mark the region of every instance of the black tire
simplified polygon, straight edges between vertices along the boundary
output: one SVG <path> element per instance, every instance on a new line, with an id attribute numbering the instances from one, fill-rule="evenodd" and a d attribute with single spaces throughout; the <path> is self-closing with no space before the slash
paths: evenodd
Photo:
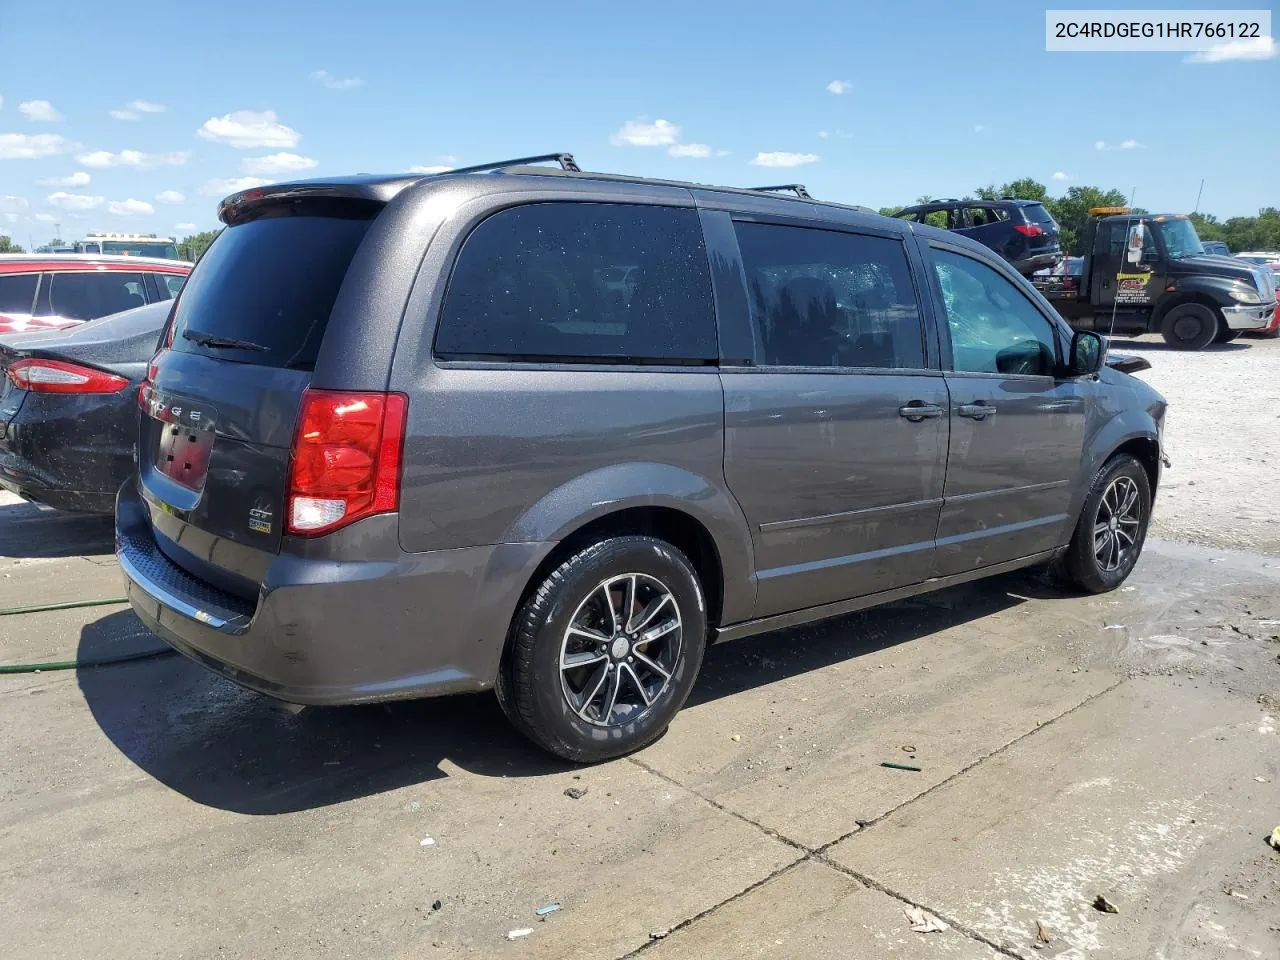
<path id="1" fill-rule="evenodd" d="M 1171 308 L 1164 316 L 1161 323 L 1161 333 L 1166 343 L 1178 349 L 1201 350 L 1213 342 L 1222 323 L 1217 311 L 1203 304 L 1197 303 L 1182 303 Z"/>
<path id="2" fill-rule="evenodd" d="M 1228 343 L 1234 341 L 1241 335 L 1241 331 L 1231 329 L 1224 324 L 1220 327 L 1213 340 L 1214 343 Z"/>
<path id="3" fill-rule="evenodd" d="M 1055 565 L 1056 574 L 1072 586 L 1090 593 L 1106 593 L 1119 587 L 1130 574 L 1142 551 L 1150 520 L 1152 500 L 1149 479 L 1145 467 L 1133 456 L 1121 453 L 1108 461 L 1096 476 L 1085 499 L 1078 522 L 1068 549 Z M 1130 489 L 1136 497 L 1137 524 L 1132 526 L 1122 519 L 1111 523 L 1113 514 L 1120 517 L 1130 515 L 1116 509 L 1126 498 Z M 1098 550 L 1102 540 L 1096 532 L 1101 523 L 1106 523 L 1105 544 Z M 1115 553 L 1108 553 L 1107 544 L 1118 547 Z M 1131 543 L 1126 542 L 1125 530 L 1132 539 Z"/>
<path id="4" fill-rule="evenodd" d="M 597 542 L 562 562 L 530 594 L 514 618 L 496 685 L 499 702 L 512 724 L 533 741 L 558 757 L 585 763 L 607 760 L 640 749 L 661 736 L 690 693 L 702 662 L 707 640 L 706 604 L 702 587 L 689 560 L 671 544 L 649 536 L 621 536 Z M 562 655 L 581 658 L 601 654 L 604 660 L 562 670 Z M 677 627 L 648 642 L 641 638 L 674 622 Z M 588 698 L 597 676 L 606 689 Z M 635 613 L 619 626 L 620 614 L 629 608 Z M 641 617 L 650 616 L 648 629 L 641 628 Z M 583 632 L 568 635 L 571 624 Z M 616 689 L 613 706 L 607 696 Z M 659 587 L 670 595 L 663 601 Z"/>

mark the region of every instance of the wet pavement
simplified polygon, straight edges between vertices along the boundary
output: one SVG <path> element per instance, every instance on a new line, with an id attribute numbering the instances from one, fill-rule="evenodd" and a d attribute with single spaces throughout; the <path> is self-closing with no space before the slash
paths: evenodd
<path id="1" fill-rule="evenodd" d="M 171 655 L 92 669 L 0 676 L 0 916 L 0 955 L 7 957 L 439 957 L 710 958 L 1276 957 L 1280 950 L 1280 857 L 1263 839 L 1280 820 L 1280 560 L 1152 540 L 1127 588 L 1103 597 L 1067 596 L 1032 573 L 1010 575 L 813 626 L 712 648 L 690 702 L 661 741 L 630 758 L 583 769 L 552 760 L 511 732 L 490 696 L 294 713 Z M 0 503 L 0 607 L 121 595 L 107 526 Z M 123 605 L 0 617 L 0 664 L 146 651 L 155 644 Z M 948 928 L 914 933 L 905 912 L 917 906 Z M 1092 908 L 1098 894 L 1118 906 L 1117 915 Z M 534 910 L 556 901 L 562 908 L 539 919 Z"/>

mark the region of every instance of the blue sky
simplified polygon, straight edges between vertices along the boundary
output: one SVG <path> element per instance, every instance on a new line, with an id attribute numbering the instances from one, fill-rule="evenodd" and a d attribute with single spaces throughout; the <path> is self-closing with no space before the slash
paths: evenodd
<path id="1" fill-rule="evenodd" d="M 848 2 L 592 4 L 505 2 L 440 5 L 392 0 L 365 5 L 347 2 L 89 3 L 63 3 L 0 3 L 0 228 L 21 243 L 46 241 L 59 221 L 65 239 L 97 228 L 180 234 L 213 227 L 218 197 L 253 181 L 466 164 L 557 149 L 572 150 L 585 168 L 736 185 L 801 180 L 818 197 L 878 207 L 932 196 L 959 196 L 982 184 L 1032 175 L 1058 193 L 1075 182 L 1137 191 L 1136 203 L 1151 209 L 1190 210 L 1204 176 L 1203 209 L 1225 217 L 1280 203 L 1280 58 L 1191 63 L 1183 53 L 1048 53 L 1044 49 L 1044 6 L 1022 2 L 865 4 Z"/>

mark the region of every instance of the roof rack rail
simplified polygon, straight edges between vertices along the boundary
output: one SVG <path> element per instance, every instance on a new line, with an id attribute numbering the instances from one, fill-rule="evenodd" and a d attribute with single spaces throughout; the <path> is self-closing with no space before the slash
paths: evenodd
<path id="1" fill-rule="evenodd" d="M 803 184 L 795 183 L 787 184 L 753 187 L 748 189 L 754 192 L 794 192 L 797 198 L 809 200 L 813 199 Z"/>
<path id="2" fill-rule="evenodd" d="M 452 174 L 461 173 L 473 173 L 491 171 L 516 166 L 520 166 L 553 161 L 559 163 L 562 170 L 569 172 L 582 172 L 571 153 L 559 152 L 510 159 L 463 167 L 454 168 L 445 172 Z"/>

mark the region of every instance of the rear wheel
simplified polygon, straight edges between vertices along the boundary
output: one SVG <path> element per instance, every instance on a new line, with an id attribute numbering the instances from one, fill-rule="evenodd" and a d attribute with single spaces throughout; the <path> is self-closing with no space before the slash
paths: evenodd
<path id="1" fill-rule="evenodd" d="M 595 762 L 623 755 L 647 745 L 662 734 L 691 691 L 705 650 L 707 625 L 703 590 L 687 557 L 667 542 L 647 536 L 623 536 L 600 541 L 560 563 L 525 601 L 514 620 L 497 687 L 498 698 L 508 718 L 523 733 L 551 753 L 576 762 Z"/>
<path id="2" fill-rule="evenodd" d="M 1121 454 L 1109 460 L 1096 477 L 1085 500 L 1077 526 L 1066 553 L 1057 565 L 1058 573 L 1071 585 L 1090 593 L 1102 593 L 1115 589 L 1129 576 L 1141 553 L 1149 525 L 1152 501 L 1149 478 L 1143 465 L 1133 455 Z"/>
<path id="3" fill-rule="evenodd" d="M 1220 320 L 1216 310 L 1199 303 L 1184 303 L 1173 307 L 1165 314 L 1161 324 L 1161 333 L 1166 343 L 1178 349 L 1199 350 L 1209 345 L 1215 338 L 1219 330 Z"/>

